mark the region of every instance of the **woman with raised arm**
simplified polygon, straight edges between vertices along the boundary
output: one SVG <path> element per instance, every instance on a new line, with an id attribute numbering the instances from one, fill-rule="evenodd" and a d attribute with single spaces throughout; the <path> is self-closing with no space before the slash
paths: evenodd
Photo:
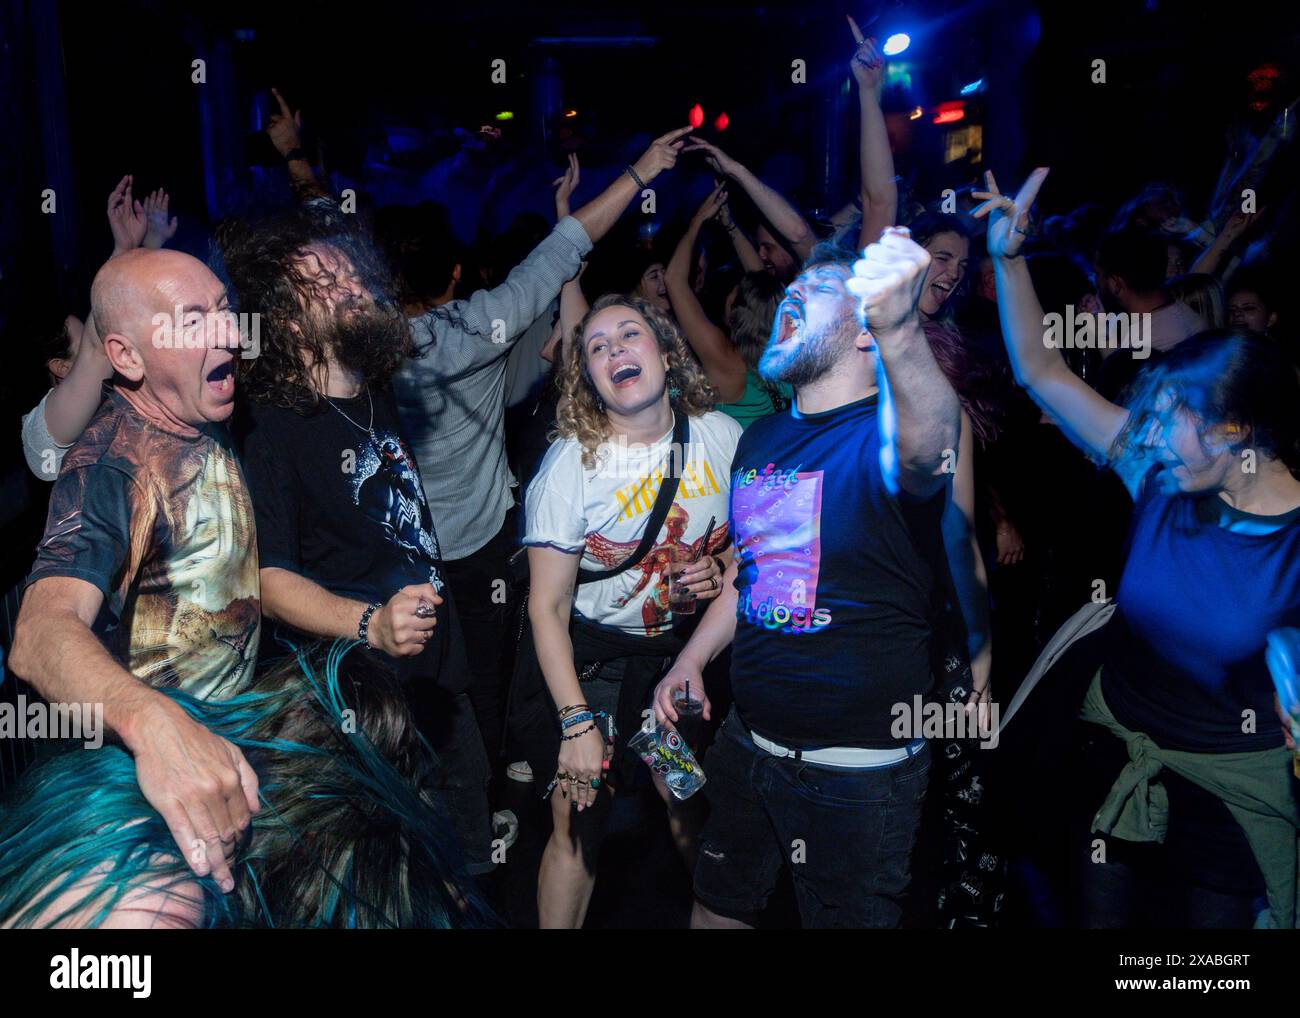
<path id="1" fill-rule="evenodd" d="M 665 276 L 669 298 L 684 336 L 700 362 L 719 399 L 718 409 L 737 420 L 743 428 L 764 416 L 787 408 L 793 391 L 783 383 L 767 382 L 757 371 L 758 362 L 767 343 L 784 290 L 777 278 L 761 270 L 746 272 L 726 299 L 725 308 L 728 331 L 711 322 L 690 282 L 692 254 L 701 229 L 708 220 L 720 214 L 727 201 L 726 181 L 720 181 L 694 214 L 669 263 Z"/>
<path id="2" fill-rule="evenodd" d="M 860 150 L 862 221 L 858 244 L 859 251 L 876 242 L 885 228 L 895 224 L 898 207 L 898 193 L 891 150 L 881 103 L 884 75 L 884 59 L 873 39 L 865 39 L 852 16 L 847 19 L 857 45 L 851 64 L 851 71 L 858 86 L 860 109 Z"/>
<path id="3" fill-rule="evenodd" d="M 1110 403 L 1075 376 L 1045 337 L 1044 316 L 1021 251 L 1031 205 L 1048 171 L 1039 168 L 1014 199 L 999 194 L 991 173 L 976 216 L 989 215 L 988 250 L 994 259 L 1002 330 L 1017 380 L 1079 446 L 1119 474 L 1135 503 L 1129 547 L 1107 633 L 1107 655 L 1085 698 L 1080 829 L 1075 843 L 1082 922 L 1090 926 L 1128 926 L 1144 919 L 1157 925 L 1223 927 L 1297 925 L 1297 810 L 1290 757 L 1272 720 L 1275 704 L 1264 652 L 1270 631 L 1300 624 L 1300 380 L 1276 346 L 1238 331 L 1215 330 L 1190 338 L 1140 373 L 1126 407 Z"/>

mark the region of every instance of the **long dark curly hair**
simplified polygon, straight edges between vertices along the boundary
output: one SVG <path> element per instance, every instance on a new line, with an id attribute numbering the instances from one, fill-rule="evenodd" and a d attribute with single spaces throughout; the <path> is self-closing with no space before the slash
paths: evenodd
<path id="1" fill-rule="evenodd" d="M 655 337 L 658 348 L 668 356 L 667 386 L 678 388 L 680 394 L 672 398 L 673 408 L 690 416 L 699 416 L 713 409 L 717 397 L 704 372 L 692 355 L 676 323 L 666 313 L 638 298 L 617 294 L 606 294 L 595 301 L 574 331 L 572 341 L 567 344 L 558 370 L 560 398 L 555 429 L 551 439 L 576 437 L 583 447 L 582 462 L 587 469 L 595 469 L 597 449 L 612 434 L 609 419 L 597 401 L 598 397 L 587 373 L 584 333 L 593 316 L 610 306 L 624 306 L 632 309 L 644 318 Z"/>
<path id="2" fill-rule="evenodd" d="M 318 383 L 330 353 L 380 388 L 388 383 L 411 348 L 410 327 L 396 298 L 389 269 L 354 217 L 336 211 L 306 206 L 286 215 L 257 222 L 229 219 L 217 225 L 211 269 L 226 282 L 237 311 L 259 315 L 256 357 L 237 359 L 238 381 L 245 398 L 305 412 L 319 403 Z M 360 315 L 338 314 L 324 326 L 321 321 L 326 295 L 335 291 L 338 276 L 315 259 L 303 260 L 305 250 L 314 245 L 327 247 L 350 263 L 369 296 Z"/>

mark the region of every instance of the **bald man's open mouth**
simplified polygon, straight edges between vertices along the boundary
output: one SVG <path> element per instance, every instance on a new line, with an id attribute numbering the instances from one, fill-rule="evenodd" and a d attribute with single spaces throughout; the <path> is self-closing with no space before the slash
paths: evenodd
<path id="1" fill-rule="evenodd" d="M 233 358 L 228 358 L 210 370 L 206 376 L 206 383 L 213 394 L 222 399 L 232 398 L 234 391 L 234 363 Z"/>

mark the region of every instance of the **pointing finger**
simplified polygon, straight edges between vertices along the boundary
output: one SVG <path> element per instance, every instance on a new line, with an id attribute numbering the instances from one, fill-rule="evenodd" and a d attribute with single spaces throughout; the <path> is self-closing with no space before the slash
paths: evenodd
<path id="1" fill-rule="evenodd" d="M 847 20 L 856 42 L 859 46 L 863 44 L 865 40 L 855 20 L 850 16 L 846 15 Z"/>
<path id="2" fill-rule="evenodd" d="M 694 130 L 692 124 L 685 127 L 671 131 L 657 139 L 656 142 L 669 143 L 673 142 Z"/>

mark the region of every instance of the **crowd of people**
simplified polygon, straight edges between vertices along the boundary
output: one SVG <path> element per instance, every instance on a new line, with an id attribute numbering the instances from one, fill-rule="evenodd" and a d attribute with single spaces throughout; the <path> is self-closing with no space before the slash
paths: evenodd
<path id="1" fill-rule="evenodd" d="M 1292 761 L 1300 707 L 1277 699 L 1265 647 L 1300 627 L 1300 381 L 1296 309 L 1280 289 L 1295 142 L 1269 122 L 1241 135 L 1199 220 L 1172 186 L 1133 175 L 1131 202 L 1047 217 L 1034 213 L 1046 168 L 1004 195 L 990 172 L 950 199 L 897 171 L 884 109 L 885 56 L 849 19 L 858 107 L 859 192 L 832 217 L 815 219 L 690 126 L 663 133 L 605 189 L 580 205 L 580 154 L 555 182 L 555 225 L 522 218 L 486 250 L 462 248 L 437 204 L 349 211 L 316 174 L 285 100 L 267 130 L 293 187 L 281 215 L 217 223 L 206 260 L 166 247 L 178 228 L 161 189 L 140 202 L 127 175 L 107 201 L 114 251 L 94 277 L 86 318 L 70 316 L 46 352 L 50 389 L 22 420 L 22 445 L 32 474 L 49 484 L 49 511 L 4 666 L 52 704 L 102 703 L 110 744 L 46 754 L 10 789 L 0 819 L 0 926 L 583 926 L 621 809 L 667 837 L 697 928 L 763 926 L 783 893 L 805 927 L 898 927 L 928 894 L 923 923 L 1250 927 L 1300 925 L 1300 813 Z M 711 174 L 708 196 L 672 230 L 627 230 L 662 174 Z M 687 799 L 629 743 L 639 732 L 678 730 L 707 780 Z M 982 754 L 1023 679 L 1059 659 L 1079 674 L 1025 701 L 1029 736 Z M 501 868 L 528 868 L 535 914 L 502 892 Z M 537 858 L 512 857 L 521 824 L 542 825 Z M 928 701 L 950 705 L 941 733 L 921 725 Z M 510 808 L 517 784 L 540 809 Z"/>

